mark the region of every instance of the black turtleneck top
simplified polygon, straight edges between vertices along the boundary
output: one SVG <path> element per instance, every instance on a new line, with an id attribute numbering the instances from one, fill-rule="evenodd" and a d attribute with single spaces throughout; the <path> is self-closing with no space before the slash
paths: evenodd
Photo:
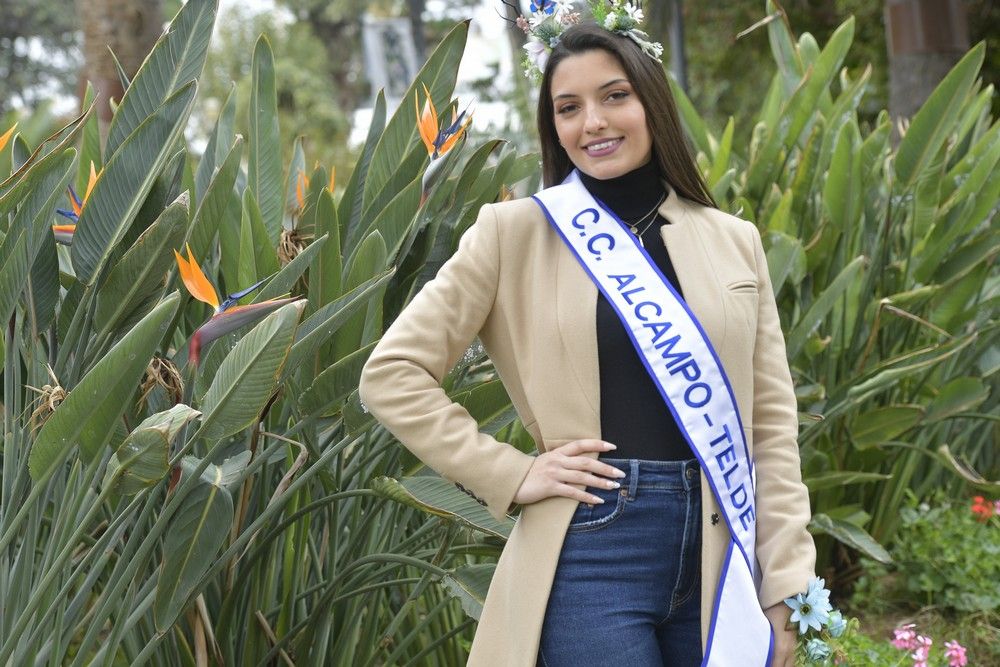
<path id="1" fill-rule="evenodd" d="M 596 323 L 599 359 L 601 439 L 617 445 L 617 449 L 607 453 L 606 457 L 657 460 L 685 460 L 694 457 L 642 362 L 621 321 L 611 305 L 599 290 L 596 311 Z M 580 172 L 581 180 L 590 193 L 612 210 L 625 223 L 635 223 L 652 209 L 665 194 L 657 165 L 651 161 L 638 168 L 619 177 L 603 180 L 597 179 Z M 667 279 L 683 298 L 683 293 L 660 233 L 660 227 L 668 222 L 657 213 L 655 219 L 647 219 L 637 226 L 645 249 Z"/>

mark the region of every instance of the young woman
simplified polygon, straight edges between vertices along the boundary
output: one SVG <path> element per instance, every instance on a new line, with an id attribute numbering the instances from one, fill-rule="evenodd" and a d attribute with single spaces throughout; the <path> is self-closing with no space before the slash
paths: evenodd
<path id="1" fill-rule="evenodd" d="M 716 209 L 687 147 L 662 66 L 637 40 L 589 22 L 566 28 L 544 64 L 537 115 L 546 189 L 535 197 L 486 205 L 452 257 L 391 324 L 364 368 L 359 392 L 368 408 L 407 448 L 502 519 L 515 503 L 521 509 L 491 582 L 468 664 L 485 666 L 758 665 L 792 666 L 795 640 L 783 599 L 805 590 L 815 564 L 807 490 L 801 481 L 797 443 L 796 402 L 760 236 L 753 225 Z M 478 431 L 476 420 L 446 396 L 439 383 L 478 334 L 540 454 L 533 457 Z"/>

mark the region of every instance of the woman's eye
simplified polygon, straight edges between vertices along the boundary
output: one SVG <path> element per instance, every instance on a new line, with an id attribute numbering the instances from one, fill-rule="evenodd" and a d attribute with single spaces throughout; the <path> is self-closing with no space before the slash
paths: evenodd
<path id="1" fill-rule="evenodd" d="M 622 99 L 628 96 L 629 93 L 622 91 L 616 91 L 608 96 L 613 99 Z"/>
<path id="2" fill-rule="evenodd" d="M 566 105 L 564 106 L 559 108 L 557 111 L 558 114 L 562 114 L 567 113 L 575 109 L 575 105 Z"/>

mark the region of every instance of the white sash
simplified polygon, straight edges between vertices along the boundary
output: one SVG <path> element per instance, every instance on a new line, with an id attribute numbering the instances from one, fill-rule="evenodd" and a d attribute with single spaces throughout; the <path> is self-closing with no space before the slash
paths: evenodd
<path id="1" fill-rule="evenodd" d="M 588 192 L 574 169 L 561 185 L 544 189 L 534 196 L 549 220 L 619 316 L 651 377 L 698 460 L 727 523 L 731 538 L 719 580 L 703 663 L 703 667 L 769 666 L 774 645 L 771 627 L 760 606 L 754 578 L 756 540 L 753 468 L 734 395 L 714 348 L 697 320 L 626 226 Z"/>

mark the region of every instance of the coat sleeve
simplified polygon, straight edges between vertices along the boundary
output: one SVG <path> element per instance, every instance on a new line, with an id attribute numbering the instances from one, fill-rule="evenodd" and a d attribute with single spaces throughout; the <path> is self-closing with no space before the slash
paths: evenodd
<path id="1" fill-rule="evenodd" d="M 457 251 L 440 269 L 435 278 L 426 283 L 386 331 L 362 369 L 359 387 L 360 398 L 372 415 L 423 462 L 484 504 L 492 516 L 503 521 L 516 493 L 535 458 L 478 430 L 478 424 L 465 408 L 450 400 L 440 383 L 485 324 L 496 299 L 499 271 L 498 219 L 492 205 L 484 205 L 475 223 L 462 235 Z"/>
<path id="2" fill-rule="evenodd" d="M 758 316 L 753 362 L 753 453 L 756 472 L 757 537 L 756 554 L 762 575 L 759 601 L 765 609 L 797 593 L 805 591 L 810 578 L 814 576 L 816 553 L 813 539 L 806 527 L 811 517 L 808 491 L 801 478 L 801 466 L 797 441 L 798 429 L 797 404 L 787 358 L 787 353 L 765 255 L 757 228 L 751 224 L 758 285 Z"/>

